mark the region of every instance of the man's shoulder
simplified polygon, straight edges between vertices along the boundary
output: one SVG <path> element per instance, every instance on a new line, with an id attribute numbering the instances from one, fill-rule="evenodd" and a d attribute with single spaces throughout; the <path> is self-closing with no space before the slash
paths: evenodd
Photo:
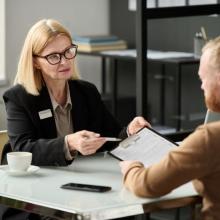
<path id="1" fill-rule="evenodd" d="M 211 122 L 204 125 L 203 124 L 204 129 L 205 129 L 210 132 L 219 136 L 220 132 L 220 121 L 214 121 L 216 122 Z"/>
<path id="2" fill-rule="evenodd" d="M 212 130 L 217 131 L 215 130 L 220 130 L 220 120 L 212 122 L 211 122 L 204 124 L 203 124 L 199 126 L 198 126 L 197 130 L 203 129 L 206 130 Z"/>
<path id="3" fill-rule="evenodd" d="M 219 136 L 220 132 L 220 121 L 215 121 L 217 122 L 212 122 L 198 126 L 194 133 L 192 135 L 193 139 L 192 137 L 190 140 L 195 141 L 201 146 L 199 147 L 204 147 L 210 148 L 211 145 L 214 149 L 216 145 L 220 150 L 219 146 L 220 142 Z"/>

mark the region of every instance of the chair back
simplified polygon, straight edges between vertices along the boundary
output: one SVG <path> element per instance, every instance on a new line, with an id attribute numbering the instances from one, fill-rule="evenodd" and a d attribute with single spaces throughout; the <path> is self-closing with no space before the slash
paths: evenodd
<path id="1" fill-rule="evenodd" d="M 1 130 L 0 133 L 0 162 L 2 158 L 2 152 L 5 145 L 8 141 L 9 138 L 8 137 L 7 130 Z"/>

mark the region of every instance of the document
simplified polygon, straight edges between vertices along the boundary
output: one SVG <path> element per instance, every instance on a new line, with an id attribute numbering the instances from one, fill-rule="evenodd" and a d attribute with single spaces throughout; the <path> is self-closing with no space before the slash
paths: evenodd
<path id="1" fill-rule="evenodd" d="M 146 57 L 149 59 L 156 60 L 160 60 L 176 58 L 187 58 L 194 57 L 194 54 L 192 53 L 183 52 L 173 51 L 165 51 L 151 50 L 147 50 Z M 112 50 L 99 52 L 104 55 L 114 56 L 135 57 L 136 59 L 137 54 L 135 49 L 127 49 L 123 50 Z"/>
<path id="2" fill-rule="evenodd" d="M 142 162 L 145 166 L 149 166 L 153 164 L 158 162 L 173 149 L 178 146 L 176 143 L 170 141 L 152 129 L 150 128 L 144 127 L 146 128 L 141 129 L 138 133 L 131 136 L 130 136 L 121 142 L 120 143 L 115 149 L 109 152 L 109 154 L 116 158 L 120 160 L 136 160 Z"/>

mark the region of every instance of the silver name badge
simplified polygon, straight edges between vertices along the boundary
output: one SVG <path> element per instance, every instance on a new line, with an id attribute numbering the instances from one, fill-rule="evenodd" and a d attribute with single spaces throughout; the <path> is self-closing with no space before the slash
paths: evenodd
<path id="1" fill-rule="evenodd" d="M 38 112 L 39 116 L 41 120 L 44 119 L 52 117 L 52 113 L 50 109 L 48 109 Z"/>

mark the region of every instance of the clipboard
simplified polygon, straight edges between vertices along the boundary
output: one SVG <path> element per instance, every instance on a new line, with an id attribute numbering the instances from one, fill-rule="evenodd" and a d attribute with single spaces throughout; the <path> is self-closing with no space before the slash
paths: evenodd
<path id="1" fill-rule="evenodd" d="M 153 164 L 158 162 L 173 149 L 178 146 L 178 144 L 170 140 L 151 128 L 147 127 L 143 127 L 145 128 L 140 129 L 136 134 L 132 135 L 120 142 L 118 146 L 108 153 L 113 157 L 121 161 L 126 160 L 136 160 L 142 162 L 145 166 L 149 166 Z"/>

